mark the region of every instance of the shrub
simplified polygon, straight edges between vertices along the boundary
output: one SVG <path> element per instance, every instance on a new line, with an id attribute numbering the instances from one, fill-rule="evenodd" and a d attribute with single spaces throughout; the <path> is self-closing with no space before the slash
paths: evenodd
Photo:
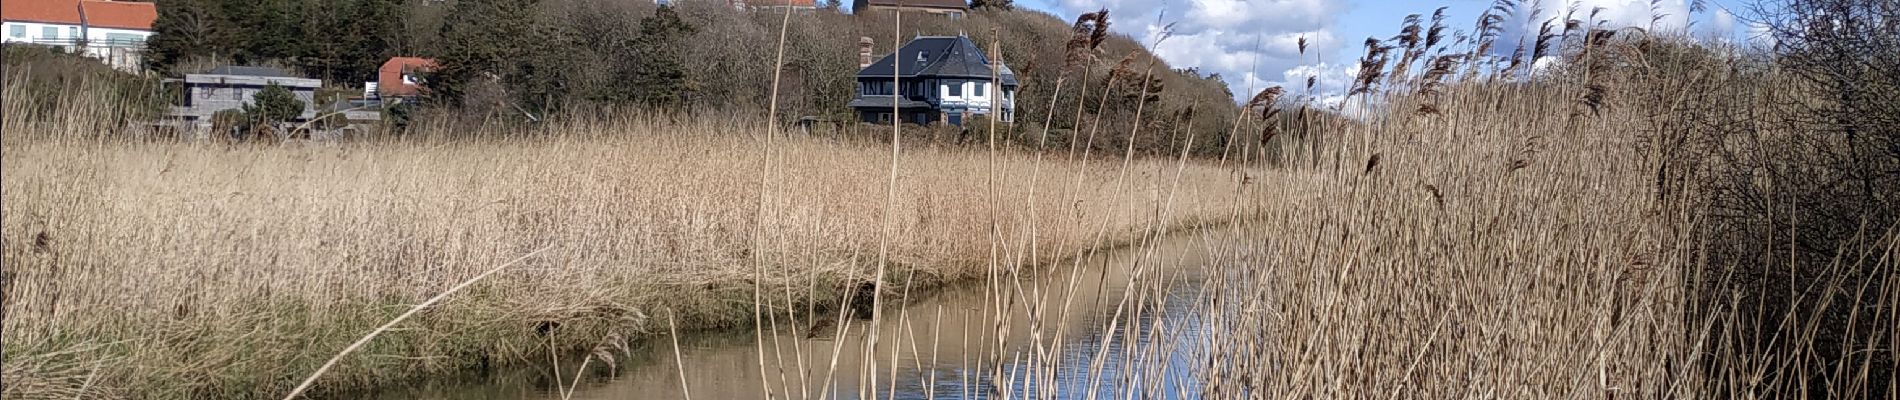
<path id="1" fill-rule="evenodd" d="M 305 108 L 305 103 L 284 87 L 271 83 L 255 95 L 251 103 L 246 105 L 243 112 L 250 119 L 265 125 L 273 125 L 294 119 L 301 115 Z"/>

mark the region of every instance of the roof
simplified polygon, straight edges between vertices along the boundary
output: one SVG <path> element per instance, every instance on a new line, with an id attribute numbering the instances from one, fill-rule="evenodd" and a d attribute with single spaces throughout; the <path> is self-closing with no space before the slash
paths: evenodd
<path id="1" fill-rule="evenodd" d="M 966 36 L 922 36 L 907 42 L 895 54 L 886 56 L 857 73 L 859 78 L 891 78 L 894 62 L 900 61 L 897 74 L 902 77 L 946 77 L 987 79 L 993 77 L 988 57 Z M 998 72 L 1004 85 L 1016 85 L 1017 81 L 1013 71 L 1005 65 L 1001 65 Z"/>
<path id="2" fill-rule="evenodd" d="M 965 0 L 867 0 L 867 4 L 872 6 L 895 7 L 944 8 L 968 9 L 968 2 Z"/>
<path id="3" fill-rule="evenodd" d="M 108 28 L 151 30 L 157 14 L 153 3 L 138 2 L 85 0 L 14 0 L 0 2 L 0 20 L 72 25 L 82 25 L 82 16 L 84 25 Z"/>
<path id="4" fill-rule="evenodd" d="M 402 72 L 404 68 L 426 70 L 435 68 L 436 63 L 433 59 L 417 57 L 400 56 L 391 58 L 381 65 L 378 71 L 387 71 Z"/>
<path id="5" fill-rule="evenodd" d="M 433 59 L 415 57 L 392 57 L 380 66 L 377 77 L 377 90 L 380 95 L 387 96 L 413 96 L 422 93 L 422 88 L 404 82 L 403 75 L 413 71 L 432 71 L 437 65 Z"/>
<path id="6" fill-rule="evenodd" d="M 888 109 L 894 105 L 893 100 L 891 95 L 864 95 L 856 98 L 848 104 L 849 107 L 860 108 L 873 108 L 880 107 Z M 899 108 L 930 108 L 933 106 L 926 102 L 900 97 L 895 105 Z"/>
<path id="7" fill-rule="evenodd" d="M 90 26 L 113 28 L 143 30 L 152 30 L 153 24 L 157 17 L 154 3 L 111 1 L 81 1 L 80 5 L 86 24 Z"/>
<path id="8" fill-rule="evenodd" d="M 295 77 L 295 76 L 283 70 L 269 67 L 251 66 L 235 66 L 228 65 L 216 67 L 204 73 L 206 75 L 222 75 L 245 76 L 270 77 Z"/>
<path id="9" fill-rule="evenodd" d="M 64 24 L 76 25 L 80 22 L 77 0 L 14 0 L 12 1 L 0 1 L 0 20 Z"/>
<path id="10" fill-rule="evenodd" d="M 817 8 L 816 0 L 744 0 L 744 4 L 750 7 L 784 7 L 807 8 Z"/>

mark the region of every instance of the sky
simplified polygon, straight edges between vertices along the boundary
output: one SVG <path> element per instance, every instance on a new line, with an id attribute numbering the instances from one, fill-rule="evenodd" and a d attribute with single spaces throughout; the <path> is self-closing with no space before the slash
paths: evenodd
<path id="1" fill-rule="evenodd" d="M 1407 14 L 1422 14 L 1429 25 L 1429 16 L 1438 6 L 1448 7 L 1446 24 L 1455 30 L 1471 31 L 1478 17 L 1493 3 L 1489 0 L 1016 0 L 1017 6 L 1046 11 L 1066 19 L 1102 8 L 1110 9 L 1114 29 L 1148 43 L 1158 36 L 1164 26 L 1173 23 L 1173 34 L 1153 50 L 1176 68 L 1194 67 L 1205 73 L 1220 73 L 1240 100 L 1251 96 L 1251 92 L 1273 85 L 1282 85 L 1292 92 L 1300 92 L 1308 75 L 1320 77 L 1319 97 L 1342 92 L 1353 64 L 1368 37 L 1389 38 L 1397 34 L 1399 24 Z M 1518 37 L 1533 36 L 1543 19 L 1560 17 L 1573 4 L 1578 10 L 1577 20 L 1600 6 L 1599 20 L 1607 21 L 1608 26 L 1649 26 L 1655 14 L 1664 15 L 1654 25 L 1665 29 L 1689 32 L 1697 37 L 1735 40 L 1747 36 L 1747 25 L 1733 15 L 1747 15 L 1745 0 L 1706 0 L 1706 11 L 1689 13 L 1689 0 L 1660 0 L 1653 14 L 1651 0 L 1522 0 L 1516 18 L 1507 22 L 1500 51 L 1508 53 Z M 1308 52 L 1302 56 L 1297 44 L 1300 37 L 1309 39 Z M 1532 10 L 1540 7 L 1546 11 L 1535 22 L 1528 18 Z"/>

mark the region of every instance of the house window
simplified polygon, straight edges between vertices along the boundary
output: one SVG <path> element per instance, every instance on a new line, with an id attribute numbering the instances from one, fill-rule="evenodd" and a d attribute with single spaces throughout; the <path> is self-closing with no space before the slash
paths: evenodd
<path id="1" fill-rule="evenodd" d="M 68 37 L 76 39 L 80 39 L 79 28 L 75 27 L 68 27 Z"/>
<path id="2" fill-rule="evenodd" d="M 952 83 L 947 86 L 947 92 L 946 96 L 951 97 L 956 97 L 961 96 L 962 88 L 962 83 Z"/>
<path id="3" fill-rule="evenodd" d="M 108 44 L 117 45 L 136 45 L 142 43 L 145 39 L 143 35 L 120 33 L 107 33 L 106 38 Z"/>
<path id="4" fill-rule="evenodd" d="M 964 13 L 959 11 L 953 11 L 945 14 L 951 19 L 961 19 L 964 15 Z"/>
<path id="5" fill-rule="evenodd" d="M 9 27 L 9 36 L 16 38 L 24 38 L 26 35 L 26 27 L 23 25 L 14 25 Z"/>
<path id="6" fill-rule="evenodd" d="M 982 97 L 987 96 L 986 91 L 987 83 L 975 83 L 975 89 L 973 95 L 977 97 Z"/>
<path id="7" fill-rule="evenodd" d="M 56 39 L 59 37 L 57 27 L 49 27 L 42 27 L 41 38 L 44 39 Z"/>

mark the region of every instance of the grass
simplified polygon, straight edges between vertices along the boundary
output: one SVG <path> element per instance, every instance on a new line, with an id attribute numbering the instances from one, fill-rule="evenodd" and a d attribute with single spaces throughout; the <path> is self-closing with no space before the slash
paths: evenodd
<path id="1" fill-rule="evenodd" d="M 9 138 L 5 150 L 5 248 L 9 278 L 6 336 L 8 398 L 32 388 L 26 382 L 76 382 L 92 374 L 96 393 L 152 398 L 252 397 L 284 392 L 329 356 L 371 328 L 464 279 L 543 246 L 552 249 L 472 287 L 384 335 L 327 375 L 319 388 L 360 387 L 446 371 L 545 359 L 546 332 L 559 329 L 557 348 L 585 349 L 609 333 L 633 335 L 663 331 L 658 312 L 676 312 L 681 330 L 740 325 L 751 319 L 754 255 L 771 263 L 767 286 L 798 288 L 781 294 L 797 304 L 838 294 L 869 275 L 886 177 L 877 145 L 808 138 L 779 139 L 771 202 L 757 215 L 760 155 L 753 138 L 713 125 L 672 126 L 623 121 L 552 128 L 538 136 L 490 140 L 387 140 L 356 143 L 268 146 L 78 141 Z M 1153 216 L 1121 211 L 1147 208 L 1159 201 L 1152 190 L 1113 191 L 1114 163 L 1051 164 L 1038 186 L 1047 195 L 1032 220 L 1021 202 L 984 202 L 986 158 L 972 150 L 909 150 L 891 208 L 893 277 L 915 274 L 917 285 L 928 285 L 984 276 L 991 253 L 988 220 L 1041 223 L 1035 237 L 1016 235 L 1013 247 L 1078 248 L 1096 232 L 1075 228 L 1101 223 L 1123 241 Z M 1177 202 L 1181 216 L 1162 223 L 1184 226 L 1247 209 L 1225 196 Z M 1197 164 L 1186 178 L 1195 190 L 1232 190 L 1236 178 L 1226 170 Z M 1029 156 L 1011 155 L 996 160 L 1003 171 L 1028 171 Z M 1030 188 L 1024 174 L 1002 174 L 1006 194 Z M 1153 172 L 1171 163 L 1143 162 L 1136 166 L 1158 184 Z M 1008 265 L 1035 264 L 1026 254 L 1008 258 Z M 759 246 L 749 237 L 755 224 L 763 229 Z"/>
<path id="2" fill-rule="evenodd" d="M 905 309 L 917 288 L 968 281 L 987 293 L 976 345 L 962 369 L 997 382 L 1041 381 L 1036 394 L 1067 398 L 1153 398 L 1175 389 L 1210 398 L 1895 398 L 1900 229 L 1868 220 L 1834 250 L 1783 246 L 1792 237 L 1842 224 L 1766 214 L 1771 229 L 1758 239 L 1719 235 L 1738 220 L 1709 205 L 1736 185 L 1774 187 L 1715 157 L 1670 173 L 1692 151 L 1765 152 L 1793 160 L 1834 149 L 1773 147 L 1819 128 L 1768 123 L 1798 111 L 1776 96 L 1690 96 L 1698 92 L 1808 89 L 1786 76 L 1745 76 L 1747 60 L 1700 50 L 1699 63 L 1671 55 L 1671 41 L 1586 30 L 1536 37 L 1535 52 L 1562 54 L 1566 61 L 1540 71 L 1431 50 L 1443 28 L 1408 17 L 1398 47 L 1371 40 L 1344 119 L 1286 106 L 1282 87 L 1265 88 L 1236 123 L 1221 160 L 1137 158 L 1132 146 L 1118 155 L 1082 157 L 915 146 L 895 127 L 890 141 L 749 135 L 766 129 L 739 121 L 582 120 L 463 139 L 414 138 L 259 146 L 86 139 L 79 125 L 8 118 L 3 167 L 7 397 L 86 395 L 147 398 L 270 397 L 283 393 L 352 341 L 365 347 L 319 379 L 319 388 L 362 388 L 450 371 L 528 364 L 668 331 L 752 325 L 761 387 L 774 388 L 768 367 L 793 365 L 800 387 L 780 368 L 776 397 L 851 392 L 873 396 L 895 390 L 903 353 L 944 344 L 918 340 L 913 328 L 928 318 Z M 1118 298 L 1082 295 L 1112 311 L 1100 324 L 1071 316 L 1083 254 L 1119 243 L 1137 254 L 1108 266 L 1133 281 Z M 861 348 L 802 349 L 777 339 L 833 313 L 836 333 L 862 332 Z M 1204 237 L 1210 265 L 1175 265 L 1154 258 L 1159 237 L 1184 229 Z M 1723 109 L 1749 132 L 1684 146 L 1706 109 Z M 1177 285 L 1200 285 L 1192 319 L 1161 305 Z M 1067 357 L 1065 338 L 1075 331 L 1105 331 L 1086 359 Z M 1143 130 L 1139 110 L 1133 125 L 1090 128 L 1173 138 L 1181 132 Z M 1087 48 L 1096 20 L 1078 22 L 1071 55 Z M 1030 265 L 1071 269 L 1069 282 L 1040 280 Z M 849 329 L 861 304 L 875 304 L 870 329 Z M 503 271 L 447 298 L 443 290 L 491 271 Z M 1186 282 L 1167 272 L 1204 266 L 1205 281 Z M 1482 50 L 1498 39 L 1487 26 L 1469 46 Z M 1791 192 L 1767 191 L 1773 204 L 1795 207 Z M 1241 227 L 1232 235 L 1197 229 L 1211 222 Z M 1002 345 L 1027 335 L 1024 348 Z"/>

